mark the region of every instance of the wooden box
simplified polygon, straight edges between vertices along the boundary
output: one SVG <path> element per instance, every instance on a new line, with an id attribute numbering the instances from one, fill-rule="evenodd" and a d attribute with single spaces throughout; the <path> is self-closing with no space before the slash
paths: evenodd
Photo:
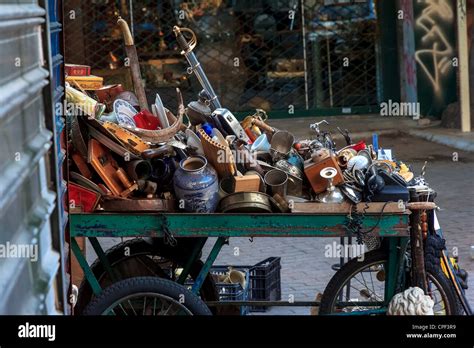
<path id="1" fill-rule="evenodd" d="M 78 85 L 84 90 L 95 90 L 99 89 L 103 87 L 103 78 L 96 76 L 92 75 L 88 76 L 67 76 L 65 81 L 70 83 L 71 87 L 78 88 L 77 84 Z"/>
<path id="2" fill-rule="evenodd" d="M 69 76 L 89 76 L 91 73 L 91 67 L 86 65 L 69 64 L 65 64 L 65 73 Z"/>
<path id="3" fill-rule="evenodd" d="M 320 173 L 322 169 L 329 167 L 333 167 L 337 170 L 337 174 L 333 180 L 333 184 L 336 186 L 344 182 L 343 176 L 336 159 L 334 156 L 330 156 L 316 163 L 311 162 L 311 163 L 305 165 L 304 171 L 306 176 L 312 187 L 315 193 L 320 193 L 325 191 L 328 185 L 328 180 L 321 177 Z"/>
<path id="4" fill-rule="evenodd" d="M 253 175 L 247 175 L 239 177 L 234 177 L 235 183 L 235 187 L 234 192 L 258 192 L 260 188 L 261 183 L 260 176 L 255 174 L 251 174 Z"/>

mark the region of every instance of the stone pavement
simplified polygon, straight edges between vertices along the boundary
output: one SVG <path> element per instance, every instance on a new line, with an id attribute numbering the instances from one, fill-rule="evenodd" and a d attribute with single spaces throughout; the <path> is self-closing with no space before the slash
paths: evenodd
<path id="1" fill-rule="evenodd" d="M 438 214 L 450 250 L 458 247 L 461 266 L 471 274 L 469 282 L 470 288 L 467 293 L 471 304 L 474 308 L 474 261 L 470 254 L 470 246 L 474 246 L 474 185 L 473 181 L 474 165 L 474 154 L 461 151 L 404 134 L 400 135 L 388 132 L 382 132 L 379 140 L 380 146 L 392 149 L 396 157 L 411 165 L 415 173 L 419 173 L 424 161 L 428 160 L 426 179 L 438 193 L 437 203 L 442 209 Z M 337 263 L 339 259 L 323 257 L 325 245 L 339 240 L 332 238 L 257 238 L 251 243 L 248 238 L 235 238 L 230 240 L 230 245 L 224 247 L 215 264 L 223 265 L 251 265 L 271 256 L 281 256 L 282 299 L 288 299 L 291 294 L 295 300 L 313 300 L 318 292 L 322 292 L 334 272 L 330 265 Z M 289 122 L 285 120 L 273 120 L 273 126 L 293 132 L 299 137 L 305 137 L 311 134 L 305 127 L 314 120 L 308 118 L 303 122 Z M 309 314 L 309 308 L 281 307 L 273 307 L 264 314 Z M 362 118 L 351 119 L 350 124 L 344 124 L 344 128 L 359 130 L 377 129 L 373 122 L 369 124 Z M 100 241 L 106 248 L 118 242 L 118 239 L 105 238 Z M 205 248 L 203 259 L 213 246 L 210 239 Z M 413 121 L 408 120 L 400 123 L 398 127 L 409 127 Z M 89 245 L 87 256 L 91 262 L 95 257 Z M 390 120 L 391 125 L 379 127 L 386 130 L 392 128 L 394 120 Z M 239 256 L 234 255 L 235 247 L 239 248 Z"/>

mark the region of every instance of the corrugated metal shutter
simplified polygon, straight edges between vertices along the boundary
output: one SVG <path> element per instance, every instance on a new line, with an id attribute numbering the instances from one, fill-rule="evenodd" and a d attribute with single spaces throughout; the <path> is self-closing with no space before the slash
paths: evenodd
<path id="1" fill-rule="evenodd" d="M 65 121 L 62 109 L 57 107 L 46 108 L 46 112 L 54 117 L 46 118 L 46 125 L 54 134 L 54 151 L 50 151 L 51 178 L 53 183 L 55 183 L 55 190 L 58 194 L 57 205 L 52 217 L 58 221 L 57 228 L 53 228 L 53 247 L 60 252 L 61 258 L 61 272 L 58 272 L 57 280 L 58 288 L 58 296 L 59 304 L 65 314 L 70 314 L 71 310 L 70 304 L 68 300 L 68 293 L 70 285 L 68 273 L 69 255 L 69 248 L 66 237 L 66 233 L 68 217 L 67 210 L 67 183 L 65 173 L 67 173 L 66 166 L 66 150 Z M 64 66 L 62 28 L 62 0 L 39 0 L 40 5 L 47 9 L 47 18 L 46 29 L 43 36 L 46 46 L 44 51 L 49 53 L 47 59 L 47 65 L 51 78 L 51 83 L 45 97 L 55 106 L 60 105 L 64 99 Z"/>
<path id="2" fill-rule="evenodd" d="M 45 23 L 45 10 L 34 0 L 19 0 L 17 1 L 3 1 L 0 5 L 0 314 L 56 314 L 56 298 L 55 279 L 59 266 L 59 254 L 53 249 L 51 231 L 57 228 L 57 219 L 51 218 L 56 202 L 56 195 L 50 188 L 49 153 L 52 143 L 52 132 L 45 127 L 45 119 L 53 116 L 45 113 L 47 100 L 44 94 L 49 83 L 49 73 L 43 66 L 45 59 L 43 48 L 42 29 Z M 20 247 L 27 247 L 21 255 L 11 255 L 15 251 L 20 251 Z"/>

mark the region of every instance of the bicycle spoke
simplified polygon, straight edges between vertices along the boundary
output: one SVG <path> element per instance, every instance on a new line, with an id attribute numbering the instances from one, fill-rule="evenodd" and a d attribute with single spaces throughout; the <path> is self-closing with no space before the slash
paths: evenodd
<path id="1" fill-rule="evenodd" d="M 137 316 L 137 314 L 133 307 L 132 302 L 131 304 L 130 300 L 127 300 L 127 301 L 129 304 L 132 310 L 134 315 Z"/>

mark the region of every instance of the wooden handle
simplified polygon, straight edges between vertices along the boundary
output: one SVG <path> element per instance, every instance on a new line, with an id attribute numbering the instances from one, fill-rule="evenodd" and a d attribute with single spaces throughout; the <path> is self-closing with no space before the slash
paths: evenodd
<path id="1" fill-rule="evenodd" d="M 433 210 L 437 208 L 436 204 L 433 202 L 412 202 L 407 204 L 407 208 L 411 210 Z"/>
<path id="2" fill-rule="evenodd" d="M 121 18 L 119 16 L 117 23 L 120 27 L 123 34 L 125 45 L 129 46 L 133 46 L 134 45 L 134 41 L 130 30 L 127 22 Z"/>
<path id="3" fill-rule="evenodd" d="M 275 130 L 264 122 L 257 119 L 254 119 L 253 123 L 257 126 L 265 131 L 270 133 L 274 133 L 275 131 Z"/>

